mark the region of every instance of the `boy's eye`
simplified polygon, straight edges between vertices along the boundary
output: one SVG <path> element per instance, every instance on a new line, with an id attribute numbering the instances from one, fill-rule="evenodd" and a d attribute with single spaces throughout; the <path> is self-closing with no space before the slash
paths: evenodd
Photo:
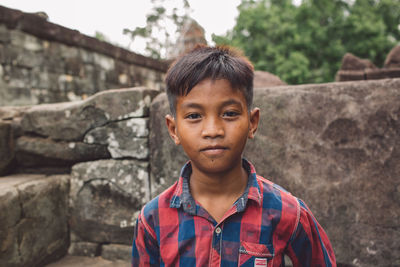
<path id="1" fill-rule="evenodd" d="M 223 113 L 223 117 L 235 117 L 239 115 L 239 113 L 235 111 L 227 111 Z"/>
<path id="2" fill-rule="evenodd" d="M 201 118 L 200 114 L 194 113 L 190 114 L 186 116 L 187 119 L 191 119 L 192 120 Z"/>

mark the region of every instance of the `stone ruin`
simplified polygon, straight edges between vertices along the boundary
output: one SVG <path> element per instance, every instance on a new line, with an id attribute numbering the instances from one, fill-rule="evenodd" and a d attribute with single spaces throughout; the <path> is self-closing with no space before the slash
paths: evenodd
<path id="1" fill-rule="evenodd" d="M 135 220 L 142 205 L 173 183 L 178 176 L 182 164 L 187 160 L 180 148 L 175 146 L 168 136 L 164 116 L 169 111 L 165 93 L 142 87 L 101 92 L 85 100 L 56 104 L 46 104 L 24 107 L 0 107 L 0 173 L 0 210 L 0 266 L 41 266 L 67 255 L 101 256 L 106 259 L 129 261 Z M 255 90 L 255 106 L 260 107 L 262 119 L 255 139 L 249 141 L 244 155 L 254 163 L 258 172 L 305 200 L 330 237 L 340 266 L 398 266 L 400 243 L 400 78 L 384 80 L 260 88 Z"/>
<path id="2" fill-rule="evenodd" d="M 168 66 L 166 62 L 152 59 L 82 34 L 78 32 L 47 21 L 45 17 L 36 14 L 26 13 L 0 6 L 0 106 L 9 105 L 25 105 L 60 102 L 84 99 L 98 92 L 114 88 L 124 88 L 136 86 L 145 86 L 156 89 L 161 90 L 163 78 Z"/>
<path id="3" fill-rule="evenodd" d="M 343 58 L 341 68 L 336 75 L 336 81 L 345 81 L 366 80 L 370 80 L 392 78 L 396 78 L 400 77 L 400 46 L 395 46 L 389 53 L 386 58 L 383 68 L 378 68 L 370 61 L 366 59 L 361 59 L 357 57 L 350 53 L 346 53 Z"/>
<path id="4" fill-rule="evenodd" d="M 1 75 L 20 72 L 36 78 L 44 74 L 33 65 L 29 67 L 21 63 L 24 57 L 15 57 L 19 52 L 34 55 L 47 49 L 31 50 L 37 43 L 71 51 L 58 58 L 64 65 L 60 68 L 69 70 L 67 56 L 71 52 L 77 60 L 83 60 L 89 52 L 89 47 L 101 47 L 93 53 L 94 61 L 87 66 L 105 65 L 113 59 L 116 70 L 99 70 L 104 83 L 96 82 L 88 92 L 85 83 L 93 84 L 93 80 L 77 84 L 73 87 L 61 87 L 62 75 L 71 75 L 73 82 L 85 78 L 79 74 L 55 74 L 60 87 L 43 86 L 43 91 L 67 92 L 56 101 L 75 100 L 63 103 L 0 107 L 0 266 L 44 266 L 67 255 L 76 255 L 102 258 L 129 265 L 135 220 L 140 209 L 146 202 L 173 183 L 186 159 L 180 147 L 176 147 L 170 139 L 165 126 L 164 115 L 169 112 L 166 95 L 160 91 L 164 69 L 156 69 L 157 62 L 119 49 L 48 22 L 36 16 L 0 7 L 0 52 L 1 66 Z M 307 203 L 330 237 L 339 266 L 400 266 L 400 232 L 400 79 L 390 79 L 293 86 L 287 86 L 279 78 L 268 73 L 255 73 L 255 106 L 260 107 L 262 119 L 255 139 L 249 141 L 244 155 L 254 163 L 258 173 L 287 189 Z M 30 79 L 11 75 L 9 80 L 3 78 L 0 88 L 17 88 L 34 92 Z M 346 55 L 346 62 L 363 69 L 363 77 L 372 70 L 379 71 L 369 62 Z M 129 84 L 115 82 L 126 74 L 126 68 L 135 70 Z M 395 70 L 399 61 L 394 51 L 386 65 Z M 16 36 L 25 42 L 16 41 L 25 49 L 10 55 Z M 16 95 L 8 96 L 0 92 L 0 101 L 11 104 Z M 32 104 L 45 102 L 51 98 L 30 96 L 25 99 L 36 99 Z M 124 86 L 135 86 L 139 84 L 148 86 L 114 90 L 107 89 Z M 39 22 L 47 26 L 41 30 L 29 25 Z M 51 40 L 46 41 L 30 36 L 34 32 Z M 108 85 L 109 77 L 119 77 Z M 353 69 L 344 63 L 347 73 Z M 52 68 L 44 67 L 50 76 Z M 95 57 L 103 58 L 97 64 Z"/>
<path id="5" fill-rule="evenodd" d="M 0 215 L 0 266 L 41 266 L 66 254 L 96 256 L 100 255 L 111 260 L 118 258 L 129 261 L 133 229 L 137 211 L 150 199 L 148 128 L 150 103 L 159 91 L 143 88 L 109 90 L 98 94 L 85 100 L 58 104 L 47 104 L 28 107 L 0 108 L 1 163 L 0 172 L 8 175 L 0 178 L 0 203 L 2 211 Z"/>

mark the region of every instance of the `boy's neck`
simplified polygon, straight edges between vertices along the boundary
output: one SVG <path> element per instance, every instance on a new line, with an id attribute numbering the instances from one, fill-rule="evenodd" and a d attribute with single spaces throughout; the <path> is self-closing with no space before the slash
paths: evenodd
<path id="1" fill-rule="evenodd" d="M 195 168 L 192 168 L 192 173 L 190 179 L 190 189 L 192 197 L 202 205 L 214 218 L 218 222 L 234 203 L 244 192 L 246 188 L 248 180 L 248 175 L 246 171 L 242 166 L 242 164 L 238 164 L 238 166 L 225 173 L 215 173 L 211 174 L 207 173 L 203 173 Z"/>

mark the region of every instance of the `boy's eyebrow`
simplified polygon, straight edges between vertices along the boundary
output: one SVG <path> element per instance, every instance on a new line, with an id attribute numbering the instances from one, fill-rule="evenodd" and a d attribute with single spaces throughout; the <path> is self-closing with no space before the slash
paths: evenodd
<path id="1" fill-rule="evenodd" d="M 231 105 L 240 105 L 241 107 L 241 102 L 234 99 L 229 99 L 226 101 L 224 101 L 222 105 L 223 107 Z"/>
<path id="2" fill-rule="evenodd" d="M 183 103 L 182 106 L 182 108 L 194 108 L 201 109 L 202 107 L 202 105 L 197 103 L 191 102 L 186 102 L 188 103 Z"/>
<path id="3" fill-rule="evenodd" d="M 202 104 L 200 104 L 193 102 L 182 103 L 182 108 L 189 108 L 202 109 L 204 108 Z M 228 106 L 231 105 L 240 105 L 241 107 L 241 102 L 234 99 L 228 99 L 222 103 L 222 107 Z"/>

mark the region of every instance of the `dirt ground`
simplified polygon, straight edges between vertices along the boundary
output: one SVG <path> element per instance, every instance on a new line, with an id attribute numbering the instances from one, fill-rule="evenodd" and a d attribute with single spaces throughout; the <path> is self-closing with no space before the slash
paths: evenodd
<path id="1" fill-rule="evenodd" d="M 129 262 L 123 261 L 117 260 L 119 261 L 112 261 L 106 260 L 100 257 L 93 257 L 71 256 L 67 256 L 56 262 L 55 262 L 45 266 L 48 267 L 127 267 L 131 266 Z"/>

